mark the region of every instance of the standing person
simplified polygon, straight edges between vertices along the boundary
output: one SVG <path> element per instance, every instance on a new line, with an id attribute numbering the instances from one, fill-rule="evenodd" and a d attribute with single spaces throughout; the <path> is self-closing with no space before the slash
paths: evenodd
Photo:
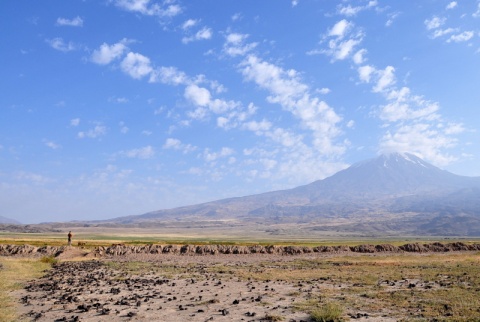
<path id="1" fill-rule="evenodd" d="M 68 246 L 71 246 L 72 238 L 73 235 L 71 231 L 70 230 L 67 236 L 68 236 Z"/>

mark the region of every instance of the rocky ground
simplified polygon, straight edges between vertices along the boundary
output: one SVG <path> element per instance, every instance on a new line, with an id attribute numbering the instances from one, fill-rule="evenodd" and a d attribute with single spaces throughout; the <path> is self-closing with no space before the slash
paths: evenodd
<path id="1" fill-rule="evenodd" d="M 22 316 L 31 321 L 285 321 L 311 321 L 311 306 L 313 302 L 325 304 L 330 297 L 350 304 L 343 307 L 341 317 L 358 321 L 399 321 L 402 314 L 420 319 L 423 315 L 413 300 L 417 294 L 428 291 L 446 290 L 454 284 L 463 283 L 462 289 L 469 289 L 475 286 L 464 271 L 457 273 L 462 280 L 453 280 L 453 273 L 446 275 L 439 274 L 435 280 L 417 279 L 403 277 L 393 280 L 376 278 L 371 287 L 365 284 L 370 280 L 342 273 L 360 269 L 355 275 L 363 274 L 360 265 L 338 259 L 342 256 L 370 256 L 389 265 L 388 256 L 410 253 L 442 253 L 478 250 L 480 245 L 456 243 L 447 244 L 433 243 L 429 244 L 409 244 L 398 247 L 390 245 L 370 245 L 312 248 L 285 246 L 229 246 L 157 245 L 135 246 L 116 245 L 86 249 L 79 247 L 44 247 L 0 245 L 0 256 L 26 256 L 51 255 L 60 261 L 42 278 L 29 282 L 23 290 L 17 291 Z M 374 297 L 369 290 L 374 289 L 388 296 L 411 296 L 412 303 L 396 311 L 385 305 L 375 305 Z M 453 311 L 446 306 L 439 309 L 447 319 Z M 367 269 L 383 269 L 375 262 L 368 262 Z M 321 261 L 329 261 L 328 267 L 323 265 Z"/>
<path id="2" fill-rule="evenodd" d="M 113 265 L 109 260 L 66 261 L 56 264 L 52 270 L 42 278 L 31 282 L 16 295 L 20 298 L 22 315 L 34 321 L 242 321 L 310 321 L 309 313 L 296 309 L 296 304 L 308 301 L 312 294 L 326 288 L 341 288 L 347 285 L 333 285 L 325 276 L 306 282 L 295 282 L 278 279 L 261 281 L 238 276 L 226 270 L 233 266 L 256 267 L 255 263 L 268 261 L 273 264 L 299 258 L 292 257 L 260 255 L 210 256 L 189 256 L 167 255 L 161 259 L 150 255 L 131 255 L 126 257 L 117 258 Z M 356 320 L 383 321 L 395 321 L 380 312 L 374 315 L 361 311 L 349 312 Z M 139 271 L 128 269 L 129 264 L 138 261 L 151 263 L 146 268 Z M 168 271 L 158 271 L 156 267 L 169 267 Z"/>

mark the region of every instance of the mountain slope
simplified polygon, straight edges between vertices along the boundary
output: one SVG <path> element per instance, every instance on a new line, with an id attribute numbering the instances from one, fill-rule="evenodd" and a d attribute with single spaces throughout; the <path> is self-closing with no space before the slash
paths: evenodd
<path id="1" fill-rule="evenodd" d="M 390 231 L 404 226 L 410 232 L 421 233 L 427 230 L 432 233 L 454 234 L 456 229 L 466 235 L 472 232 L 472 227 L 448 229 L 448 222 L 454 221 L 457 215 L 470 218 L 464 221 L 470 225 L 478 220 L 480 225 L 480 178 L 459 176 L 440 169 L 411 154 L 391 153 L 358 163 L 325 179 L 292 189 L 265 193 L 257 195 L 219 200 L 202 204 L 151 212 L 143 215 L 118 218 L 113 221 L 120 223 L 131 223 L 165 221 L 190 222 L 226 220 L 240 222 L 256 223 L 260 225 L 307 223 L 313 224 L 322 223 L 323 227 L 315 226 L 317 230 L 330 225 L 336 229 L 358 229 L 367 230 L 361 226 L 373 222 L 377 231 L 387 226 Z M 442 228 L 434 229 L 432 219 L 447 215 L 452 219 L 442 219 L 443 224 Z"/>
<path id="2" fill-rule="evenodd" d="M 357 163 L 346 169 L 339 172 L 332 176 L 297 189 L 312 196 L 316 196 L 319 201 L 328 197 L 336 198 L 343 196 L 358 198 L 377 198 L 382 196 L 401 195 L 416 193 L 448 191 L 480 185 L 480 178 L 474 178 L 459 176 L 440 169 L 411 154 L 392 153 L 382 155 L 376 158 Z"/>
<path id="3" fill-rule="evenodd" d="M 1 216 L 0 217 L 0 224 L 20 224 L 20 222 L 14 219 L 9 218 Z"/>

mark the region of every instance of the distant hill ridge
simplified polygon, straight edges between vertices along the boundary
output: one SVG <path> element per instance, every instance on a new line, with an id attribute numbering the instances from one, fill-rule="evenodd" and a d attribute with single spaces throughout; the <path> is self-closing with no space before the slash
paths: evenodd
<path id="1" fill-rule="evenodd" d="M 20 224 L 20 222 L 14 219 L 9 218 L 1 216 L 0 217 L 0 224 Z"/>
<path id="2" fill-rule="evenodd" d="M 311 224 L 308 229 L 332 229 L 342 231 L 399 233 L 441 235 L 480 235 L 480 177 L 472 177 L 460 176 L 438 168 L 411 153 L 390 153 L 357 163 L 327 178 L 296 188 L 242 197 L 231 198 L 178 208 L 154 211 L 141 215 L 116 218 L 110 221 L 120 224 L 127 224 L 164 221 L 187 222 L 193 223 L 198 221 L 225 220 L 263 225 L 284 224 Z"/>

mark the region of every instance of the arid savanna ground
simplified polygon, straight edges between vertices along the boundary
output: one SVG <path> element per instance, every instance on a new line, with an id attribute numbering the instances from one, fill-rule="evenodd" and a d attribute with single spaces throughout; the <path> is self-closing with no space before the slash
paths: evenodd
<path id="1" fill-rule="evenodd" d="M 87 245 L 67 247 L 56 254 L 23 254 L 12 256 L 0 256 L 0 321 L 287 321 L 480 321 L 480 252 L 474 251 L 425 252 L 379 252 L 369 253 L 343 252 L 313 252 L 294 255 L 276 254 L 210 254 L 132 253 L 121 255 L 95 255 L 96 246 L 109 246 L 112 240 L 83 238 Z M 36 247 L 47 245 L 58 247 L 65 243 L 60 236 L 4 236 L 1 244 L 20 245 L 27 243 Z M 122 239 L 113 240 L 128 245 L 142 245 L 142 239 L 132 236 Z M 294 245 L 342 244 L 339 239 L 331 242 L 293 241 Z M 393 245 L 401 245 L 405 240 L 389 241 Z M 344 241 L 342 245 L 355 245 L 354 240 Z M 147 239 L 143 244 L 155 245 L 154 241 Z M 288 241 L 271 241 L 287 246 Z M 202 244 L 209 244 L 212 240 L 204 240 Z M 446 244 L 454 241 L 439 240 Z M 227 245 L 236 244 L 228 240 Z M 472 241 L 461 241 L 466 244 Z"/>

